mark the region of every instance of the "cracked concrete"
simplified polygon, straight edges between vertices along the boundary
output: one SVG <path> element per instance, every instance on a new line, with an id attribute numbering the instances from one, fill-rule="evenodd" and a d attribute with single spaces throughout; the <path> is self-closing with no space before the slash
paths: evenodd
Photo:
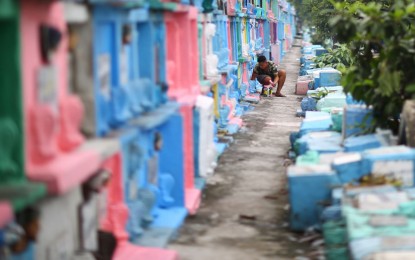
<path id="1" fill-rule="evenodd" d="M 200 210 L 196 216 L 188 218 L 177 239 L 168 247 L 178 251 L 181 260 L 210 260 L 214 259 L 231 260 L 293 259 L 297 256 L 304 256 L 311 249 L 308 244 L 297 242 L 301 235 L 290 232 L 288 226 L 288 202 L 286 186 L 285 167 L 291 163 L 287 158 L 287 152 L 289 148 L 289 132 L 298 130 L 301 119 L 294 116 L 299 105 L 298 96 L 295 95 L 295 85 L 299 70 L 300 47 L 296 46 L 285 57 L 280 67 L 287 70 L 287 79 L 283 92 L 288 98 L 263 98 L 259 104 L 255 105 L 255 109 L 243 117 L 245 125 L 241 132 L 234 136 L 234 142 L 221 158 L 215 174 L 209 179 Z"/>

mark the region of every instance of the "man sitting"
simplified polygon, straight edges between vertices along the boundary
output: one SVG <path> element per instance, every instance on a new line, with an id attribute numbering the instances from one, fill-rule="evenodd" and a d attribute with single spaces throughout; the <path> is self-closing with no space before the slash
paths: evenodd
<path id="1" fill-rule="evenodd" d="M 278 85 L 277 90 L 275 94 L 276 97 L 286 97 L 281 92 L 282 89 L 285 82 L 286 76 L 286 70 L 278 70 L 277 66 L 271 61 L 267 61 L 266 57 L 262 55 L 258 57 L 257 62 L 258 62 L 253 70 L 252 76 L 251 77 L 251 81 L 256 79 L 263 85 L 270 85 L 274 86 L 274 87 Z"/>

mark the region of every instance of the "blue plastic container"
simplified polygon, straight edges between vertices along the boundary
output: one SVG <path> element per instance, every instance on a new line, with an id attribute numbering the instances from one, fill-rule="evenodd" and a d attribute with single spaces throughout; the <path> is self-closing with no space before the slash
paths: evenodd
<path id="1" fill-rule="evenodd" d="M 415 183 L 415 169 L 414 165 L 415 161 L 415 152 L 413 149 L 403 146 L 391 146 L 387 147 L 384 147 L 368 150 L 363 153 L 362 170 L 365 174 L 372 173 L 379 175 L 383 175 L 394 178 L 401 181 L 403 187 L 413 187 Z"/>
<path id="2" fill-rule="evenodd" d="M 332 186 L 338 184 L 337 176 L 336 173 L 331 170 L 329 166 L 324 166 L 318 165 L 316 166 L 297 166 L 289 167 L 287 173 L 289 188 L 290 212 L 290 228 L 295 231 L 303 231 L 312 226 L 320 224 L 319 208 L 321 204 L 330 201 Z"/>
<path id="3" fill-rule="evenodd" d="M 343 128 L 342 126 L 343 137 L 345 138 L 362 134 L 370 127 L 373 119 L 372 110 L 365 107 L 365 106 L 354 105 L 345 107 L 345 110 L 343 114 Z"/>
<path id="4" fill-rule="evenodd" d="M 332 164 L 332 167 L 337 173 L 341 182 L 344 184 L 349 183 L 356 183 L 361 177 L 365 175 L 362 166 L 362 156 L 358 153 L 350 153 L 335 159 Z"/>
<path id="5" fill-rule="evenodd" d="M 369 134 L 371 135 L 367 135 L 352 137 L 354 136 L 345 139 L 343 144 L 346 152 L 361 152 L 369 149 L 378 148 L 382 146 L 382 144 L 376 134 Z"/>
<path id="6" fill-rule="evenodd" d="M 320 86 L 324 87 L 339 86 L 340 84 L 341 78 L 341 74 L 339 71 L 335 70 L 322 70 L 320 73 Z"/>

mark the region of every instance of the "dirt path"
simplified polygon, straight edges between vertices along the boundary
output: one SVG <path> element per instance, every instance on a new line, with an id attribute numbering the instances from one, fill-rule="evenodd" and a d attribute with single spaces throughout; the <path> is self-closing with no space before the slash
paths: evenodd
<path id="1" fill-rule="evenodd" d="M 299 67 L 300 47 L 295 44 L 291 51 L 287 53 L 280 67 L 287 70 L 287 79 L 283 92 L 288 98 L 264 98 L 253 110 L 244 116 L 245 126 L 240 133 L 234 136 L 235 141 L 220 159 L 219 165 L 214 176 L 209 179 L 201 208 L 197 215 L 188 219 L 176 241 L 169 247 L 178 251 L 182 260 L 229 260 L 284 259 L 293 259 L 309 249 L 309 244 L 297 242 L 299 235 L 290 232 L 288 228 L 288 205 L 286 191 L 285 166 L 288 162 L 286 157 L 289 146 L 289 132 L 299 130 L 300 119 L 295 117 L 296 109 L 300 106 L 295 93 L 295 83 L 298 75 Z"/>

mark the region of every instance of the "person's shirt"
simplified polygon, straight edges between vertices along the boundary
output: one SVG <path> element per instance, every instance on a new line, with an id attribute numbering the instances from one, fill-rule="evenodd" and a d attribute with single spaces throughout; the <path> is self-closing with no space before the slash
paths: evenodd
<path id="1" fill-rule="evenodd" d="M 260 68 L 259 63 L 256 64 L 253 70 L 253 74 L 254 73 L 257 75 L 267 75 L 271 77 L 275 77 L 273 76 L 278 73 L 278 69 L 276 65 L 271 61 L 267 61 L 268 65 L 268 66 L 265 70 Z"/>

